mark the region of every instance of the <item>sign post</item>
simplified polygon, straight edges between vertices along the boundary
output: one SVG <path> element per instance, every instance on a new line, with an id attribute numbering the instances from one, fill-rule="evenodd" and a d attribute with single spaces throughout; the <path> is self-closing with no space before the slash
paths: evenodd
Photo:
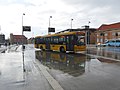
<path id="1" fill-rule="evenodd" d="M 53 32 L 55 32 L 55 28 L 48 27 L 48 33 Z"/>
<path id="2" fill-rule="evenodd" d="M 31 26 L 23 26 L 23 32 L 26 31 L 31 31 Z"/>
<path id="3" fill-rule="evenodd" d="M 22 36 L 23 38 L 24 32 L 25 31 L 29 31 L 30 33 L 31 29 L 31 26 L 23 26 L 22 24 Z M 24 45 L 24 41 L 21 43 L 23 43 L 22 46 L 23 58 L 23 70 L 25 73 L 26 69 L 25 71 L 24 59 L 24 52 L 25 46 Z M 23 40 L 24 39 L 22 39 L 22 40 Z"/>

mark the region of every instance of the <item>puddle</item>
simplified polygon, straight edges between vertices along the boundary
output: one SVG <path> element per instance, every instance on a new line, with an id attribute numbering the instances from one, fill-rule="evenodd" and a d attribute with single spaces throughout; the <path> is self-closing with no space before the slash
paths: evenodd
<path id="1" fill-rule="evenodd" d="M 97 49 L 91 50 L 93 49 L 89 49 L 85 52 L 88 54 L 97 55 L 98 56 L 102 56 L 115 59 L 120 60 L 120 52 L 118 52 L 120 48 L 113 49 L 115 48 L 111 47 L 108 48 L 109 47 L 107 47 L 105 48 Z"/>
<path id="2" fill-rule="evenodd" d="M 101 58 L 97 58 L 100 62 L 109 63 L 118 63 L 118 61 L 107 59 Z"/>
<path id="3" fill-rule="evenodd" d="M 90 61 L 91 57 L 89 56 L 87 56 L 83 54 L 77 54 L 63 53 L 48 51 L 37 51 L 35 52 L 36 56 L 36 60 L 37 59 L 44 65 L 48 67 L 50 68 L 48 69 L 53 69 L 63 71 L 61 72 L 66 73 L 68 74 L 76 77 L 84 73 L 85 71 L 85 63 L 86 61 Z"/>

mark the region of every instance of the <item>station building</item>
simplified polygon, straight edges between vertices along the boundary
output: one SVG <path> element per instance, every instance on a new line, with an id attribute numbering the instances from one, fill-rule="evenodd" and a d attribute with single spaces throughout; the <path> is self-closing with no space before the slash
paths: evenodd
<path id="1" fill-rule="evenodd" d="M 110 24 L 104 24 L 99 27 L 96 31 L 96 33 L 97 39 L 96 44 L 100 43 L 103 44 L 107 41 L 113 39 L 120 39 L 120 22 L 116 23 Z"/>
<path id="2" fill-rule="evenodd" d="M 13 35 L 11 32 L 10 37 L 10 44 L 27 44 L 27 38 L 23 35 Z"/>

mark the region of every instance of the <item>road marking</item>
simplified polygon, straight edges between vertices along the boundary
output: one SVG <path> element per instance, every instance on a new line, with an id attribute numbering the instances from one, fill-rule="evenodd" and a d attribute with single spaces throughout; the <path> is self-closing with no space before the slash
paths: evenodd
<path id="1" fill-rule="evenodd" d="M 40 69 L 43 74 L 48 81 L 50 85 L 51 85 L 54 90 L 64 90 L 56 80 L 50 75 L 46 69 L 40 62 L 40 60 L 39 62 L 36 58 L 36 63 L 37 65 Z"/>

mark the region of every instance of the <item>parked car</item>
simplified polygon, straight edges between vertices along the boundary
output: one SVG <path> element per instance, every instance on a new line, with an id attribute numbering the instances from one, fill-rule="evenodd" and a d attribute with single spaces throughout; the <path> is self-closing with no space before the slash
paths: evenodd
<path id="1" fill-rule="evenodd" d="M 120 40 L 114 39 L 115 40 L 110 40 L 106 42 L 106 46 L 113 46 L 120 47 Z"/>
<path id="2" fill-rule="evenodd" d="M 107 45 L 105 44 L 98 43 L 96 46 L 97 47 L 105 47 Z"/>

